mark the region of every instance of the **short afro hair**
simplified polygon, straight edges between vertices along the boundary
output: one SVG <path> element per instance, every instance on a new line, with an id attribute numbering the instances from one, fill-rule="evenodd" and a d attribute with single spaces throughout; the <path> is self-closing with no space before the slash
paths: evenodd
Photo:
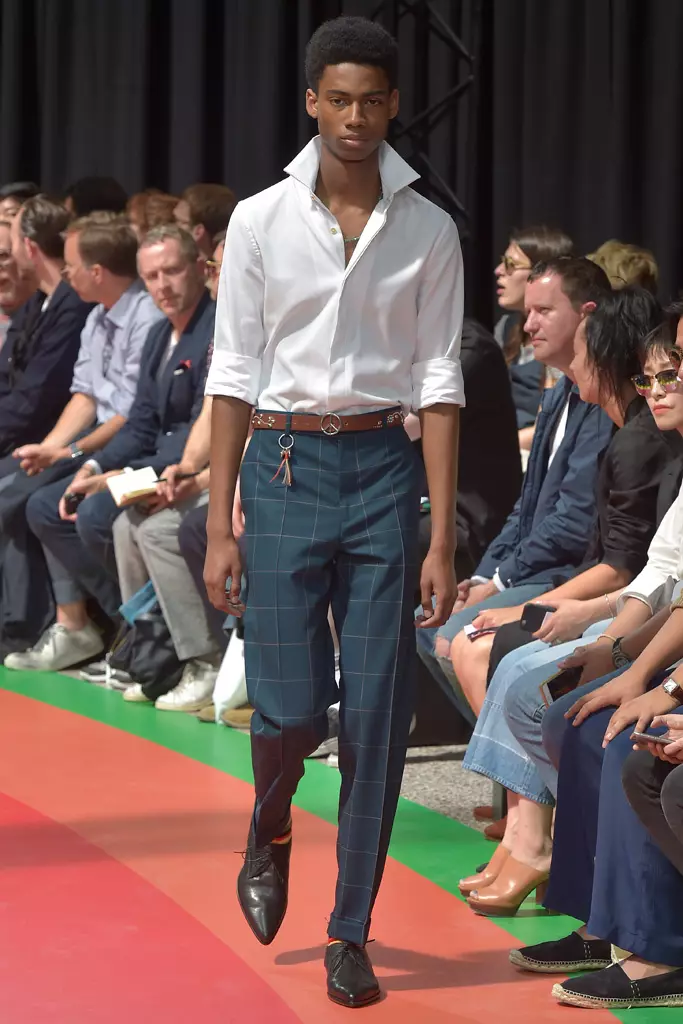
<path id="1" fill-rule="evenodd" d="M 306 50 L 305 70 L 308 87 L 317 92 L 320 80 L 327 66 L 348 63 L 381 68 L 386 74 L 390 91 L 396 88 L 398 68 L 398 46 L 391 34 L 378 24 L 363 17 L 342 16 L 325 22 L 313 33 Z"/>

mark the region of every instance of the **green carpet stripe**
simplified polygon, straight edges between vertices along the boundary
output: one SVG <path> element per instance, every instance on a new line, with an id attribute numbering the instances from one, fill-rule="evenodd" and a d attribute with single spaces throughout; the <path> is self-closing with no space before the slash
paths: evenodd
<path id="1" fill-rule="evenodd" d="M 121 694 L 61 675 L 14 672 L 0 668 L 0 688 L 28 697 L 135 735 L 249 783 L 253 781 L 248 735 L 224 728 L 202 724 L 193 716 L 180 713 L 158 712 L 151 706 L 123 702 Z M 459 878 L 472 873 L 476 865 L 488 859 L 494 847 L 475 830 L 401 797 L 390 849 L 393 858 L 460 899 L 457 887 Z M 339 773 L 325 765 L 313 761 L 308 763 L 295 798 L 295 805 L 325 821 L 336 824 L 339 783 Z M 567 934 L 576 923 L 568 918 L 536 911 L 532 904 L 527 904 L 515 918 L 491 920 L 522 944 L 533 944 Z M 630 1024 L 681 1024 L 683 1016 L 679 1008 L 658 1008 L 654 1010 L 633 1010 L 613 1015 Z"/>

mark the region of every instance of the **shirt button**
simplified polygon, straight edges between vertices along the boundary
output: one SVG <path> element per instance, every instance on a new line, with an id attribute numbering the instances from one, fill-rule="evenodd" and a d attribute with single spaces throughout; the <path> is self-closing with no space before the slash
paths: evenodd
<path id="1" fill-rule="evenodd" d="M 333 227 L 330 229 L 332 234 L 335 235 L 338 233 L 338 229 L 335 227 Z"/>

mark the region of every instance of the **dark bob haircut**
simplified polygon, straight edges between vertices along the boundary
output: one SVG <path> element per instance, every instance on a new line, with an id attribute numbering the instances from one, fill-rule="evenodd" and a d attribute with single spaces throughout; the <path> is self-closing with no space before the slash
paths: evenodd
<path id="1" fill-rule="evenodd" d="M 664 314 L 659 302 L 647 289 L 633 286 L 628 286 L 620 290 L 610 292 L 601 298 L 596 308 L 586 319 L 585 326 L 587 355 L 599 382 L 600 397 L 604 399 L 619 398 L 624 383 L 640 372 L 645 340 L 662 325 Z"/>
<path id="2" fill-rule="evenodd" d="M 520 229 L 514 228 L 510 235 L 509 242 L 517 245 L 528 258 L 532 266 L 539 262 L 564 256 L 570 256 L 573 252 L 573 241 L 563 230 L 545 225 L 535 225 Z"/>
<path id="3" fill-rule="evenodd" d="M 340 17 L 324 22 L 313 34 L 306 49 L 305 70 L 308 87 L 316 93 L 326 66 L 347 63 L 381 68 L 385 73 L 390 91 L 397 87 L 398 49 L 395 39 L 381 25 L 362 17 Z"/>
<path id="4" fill-rule="evenodd" d="M 678 301 L 670 304 L 664 309 L 662 322 L 645 337 L 642 344 L 641 358 L 643 362 L 651 353 L 671 354 L 677 366 L 680 362 L 683 355 L 677 343 L 677 331 L 679 322 L 683 317 L 683 301 Z"/>

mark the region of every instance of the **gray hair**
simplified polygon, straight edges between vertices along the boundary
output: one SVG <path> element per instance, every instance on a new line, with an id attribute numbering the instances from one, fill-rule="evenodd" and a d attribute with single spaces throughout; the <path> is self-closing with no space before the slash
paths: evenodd
<path id="1" fill-rule="evenodd" d="M 199 259 L 199 251 L 193 236 L 183 228 L 175 224 L 167 224 L 152 228 L 144 237 L 139 245 L 138 253 L 151 246 L 160 244 L 169 239 L 178 242 L 182 256 L 188 264 Z"/>

